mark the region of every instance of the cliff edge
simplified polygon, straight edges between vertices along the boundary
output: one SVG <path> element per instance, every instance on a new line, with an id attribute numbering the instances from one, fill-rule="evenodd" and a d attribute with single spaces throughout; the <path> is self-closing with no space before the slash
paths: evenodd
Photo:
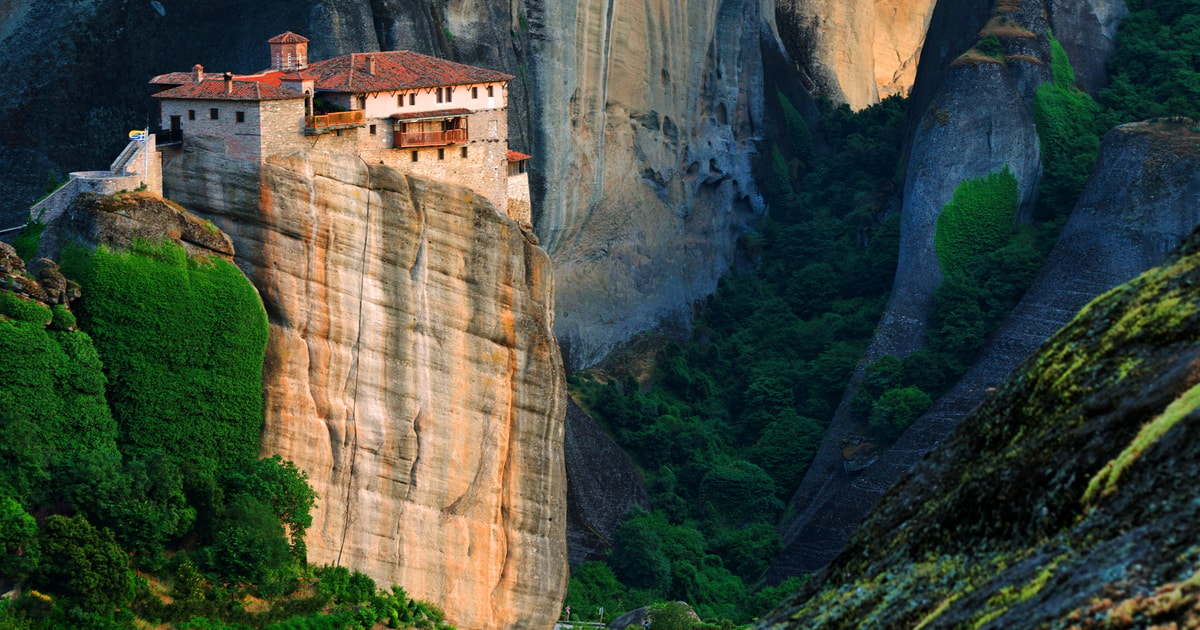
<path id="1" fill-rule="evenodd" d="M 365 572 L 381 584 L 401 584 L 411 595 L 443 605 L 453 623 L 466 628 L 549 628 L 566 587 L 566 483 L 562 450 L 565 383 L 553 326 L 553 282 L 546 254 L 518 226 L 468 189 L 408 176 L 355 159 L 319 153 L 274 157 L 259 172 L 207 149 L 197 137 L 190 152 L 166 166 L 165 183 L 175 198 L 222 227 L 235 241 L 238 263 L 258 287 L 270 316 L 271 332 L 265 370 L 266 417 L 263 452 L 282 455 L 307 471 L 320 500 L 307 541 L 311 563 L 340 565 Z"/>

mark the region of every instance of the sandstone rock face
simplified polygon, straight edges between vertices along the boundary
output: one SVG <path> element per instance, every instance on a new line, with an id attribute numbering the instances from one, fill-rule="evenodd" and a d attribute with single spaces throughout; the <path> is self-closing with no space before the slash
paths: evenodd
<path id="1" fill-rule="evenodd" d="M 781 33 L 794 60 L 812 83 L 809 87 L 827 95 L 836 102 L 846 102 L 854 109 L 861 109 L 892 95 L 906 95 L 912 87 L 930 19 L 936 4 L 935 0 L 873 0 L 863 3 L 848 3 L 835 0 L 778 0 L 777 12 Z"/>
<path id="2" fill-rule="evenodd" d="M 558 289 L 556 331 L 570 367 L 588 366 L 635 333 L 665 322 L 686 322 L 693 302 L 709 294 L 732 260 L 736 236 L 762 205 L 751 178 L 750 155 L 762 115 L 761 36 L 773 41 L 759 3 L 736 0 L 690 0 L 683 2 L 636 2 L 631 0 L 554 2 L 527 2 L 533 81 L 539 88 L 532 103 L 536 124 L 533 189 L 537 233 L 554 261 Z"/>
<path id="3" fill-rule="evenodd" d="M 567 570 L 565 534 L 566 490 L 562 450 L 565 382 L 552 327 L 553 282 L 547 257 L 520 228 L 471 191 L 322 153 L 274 158 L 257 173 L 224 160 L 194 141 L 195 152 L 183 154 L 167 167 L 167 186 L 175 198 L 212 218 L 232 236 L 239 250 L 237 261 L 260 290 L 270 316 L 271 332 L 265 371 L 267 414 L 262 448 L 297 462 L 320 495 L 308 541 L 310 562 L 337 564 L 364 571 L 381 584 L 402 584 L 413 596 L 442 604 L 452 622 L 463 628 L 550 628 L 564 593 Z"/>
<path id="4" fill-rule="evenodd" d="M 991 338 L 975 363 L 953 388 L 909 428 L 875 464 L 857 476 L 845 475 L 831 458 L 811 470 L 804 483 L 819 479 L 826 484 L 797 503 L 805 507 L 786 534 L 792 542 L 776 570 L 802 571 L 815 571 L 831 560 L 878 499 L 926 453 L 939 445 L 957 424 L 1035 350 L 1091 299 L 1158 263 L 1200 224 L 1200 135 L 1190 131 L 1191 121 L 1136 123 L 1114 128 L 1104 140 L 1094 173 L 1036 283 Z"/>

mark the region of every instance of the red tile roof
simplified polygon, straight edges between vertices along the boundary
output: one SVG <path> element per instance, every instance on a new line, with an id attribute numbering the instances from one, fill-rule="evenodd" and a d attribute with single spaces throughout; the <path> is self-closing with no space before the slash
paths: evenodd
<path id="1" fill-rule="evenodd" d="M 504 73 L 458 63 L 410 51 L 389 51 L 376 53 L 354 53 L 312 63 L 307 70 L 318 75 L 315 86 L 319 90 L 349 93 L 381 92 L 479 83 L 508 81 L 515 77 Z M 374 72 L 368 72 L 371 57 L 375 63 Z"/>
<path id="2" fill-rule="evenodd" d="M 189 83 L 154 94 L 155 98 L 254 101 L 294 99 L 304 98 L 304 94 L 257 81 L 233 80 L 230 91 L 226 91 L 226 82 L 222 79 L 206 80 L 200 83 Z"/>
<path id="3" fill-rule="evenodd" d="M 529 159 L 533 156 L 510 150 L 508 150 L 507 155 L 507 161 L 512 162 L 516 162 Z"/>
<path id="4" fill-rule="evenodd" d="M 465 108 L 455 108 L 453 109 L 437 110 L 421 112 L 409 112 L 394 114 L 390 118 L 401 120 L 430 119 L 439 118 L 444 118 L 468 115 L 473 112 Z"/>
<path id="5" fill-rule="evenodd" d="M 180 85 L 193 82 L 195 76 L 193 72 L 173 72 L 155 76 L 150 81 L 151 84 L 164 85 Z M 203 72 L 202 74 L 205 80 L 220 80 L 224 77 L 222 73 Z"/>
<path id="6" fill-rule="evenodd" d="M 305 43 L 309 42 L 309 39 L 289 31 L 274 37 L 268 40 L 268 43 L 279 43 L 284 44 Z"/>

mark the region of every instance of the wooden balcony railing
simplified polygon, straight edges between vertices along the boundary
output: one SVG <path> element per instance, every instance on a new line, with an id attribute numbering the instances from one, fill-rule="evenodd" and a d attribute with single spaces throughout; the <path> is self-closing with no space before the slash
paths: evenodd
<path id="1" fill-rule="evenodd" d="M 466 129 L 452 129 L 441 131 L 404 132 L 395 132 L 394 141 L 394 147 L 401 148 L 435 146 L 441 146 L 466 142 L 467 138 Z"/>
<path id="2" fill-rule="evenodd" d="M 351 110 L 343 112 L 336 112 L 322 115 L 306 116 L 306 128 L 313 130 L 327 129 L 337 127 L 359 125 L 364 124 L 365 120 L 365 112 L 362 110 Z"/>

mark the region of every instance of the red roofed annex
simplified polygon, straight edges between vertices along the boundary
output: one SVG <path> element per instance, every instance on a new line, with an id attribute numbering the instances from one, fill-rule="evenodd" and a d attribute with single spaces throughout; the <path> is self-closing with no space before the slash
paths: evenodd
<path id="1" fill-rule="evenodd" d="M 174 72 L 154 77 L 163 128 L 171 130 L 171 143 L 160 142 L 164 160 L 171 160 L 171 152 L 184 150 L 191 138 L 203 136 L 216 141 L 227 156 L 261 164 L 268 155 L 298 151 L 325 151 L 346 153 L 419 175 L 471 187 L 519 222 L 529 222 L 529 202 L 525 155 L 507 150 L 507 84 L 514 76 L 408 51 L 353 53 L 319 61 L 308 59 L 308 39 L 289 31 L 268 40 L 271 66 L 255 74 L 211 73 L 198 64 L 189 72 Z"/>

